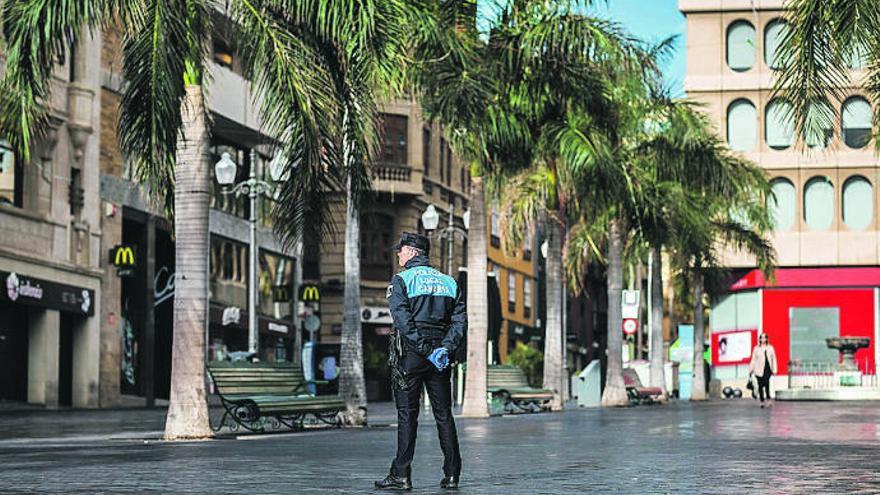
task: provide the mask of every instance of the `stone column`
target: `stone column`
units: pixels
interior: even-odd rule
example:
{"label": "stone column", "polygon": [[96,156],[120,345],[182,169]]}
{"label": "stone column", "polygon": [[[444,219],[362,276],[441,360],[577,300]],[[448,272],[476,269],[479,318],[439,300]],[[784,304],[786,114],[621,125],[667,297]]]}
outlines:
{"label": "stone column", "polygon": [[28,388],[28,402],[54,408],[58,406],[60,325],[60,313],[56,310],[31,309],[28,316],[29,321]]}
{"label": "stone column", "polygon": [[73,327],[73,352],[72,403],[73,407],[86,408],[94,408],[99,406],[100,350],[100,322],[101,308],[99,299],[96,303],[95,316],[78,320]]}

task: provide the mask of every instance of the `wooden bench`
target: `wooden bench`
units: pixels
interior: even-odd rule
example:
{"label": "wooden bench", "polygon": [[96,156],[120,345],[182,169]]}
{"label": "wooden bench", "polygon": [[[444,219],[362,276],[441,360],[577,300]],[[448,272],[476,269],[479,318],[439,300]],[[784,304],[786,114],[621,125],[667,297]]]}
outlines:
{"label": "wooden bench", "polygon": [[531,412],[547,410],[554,393],[550,390],[534,388],[529,386],[525,375],[522,369],[516,366],[508,365],[489,365],[487,374],[487,391],[494,396],[504,401],[505,410],[512,412],[516,410]]}
{"label": "wooden bench", "polygon": [[210,362],[207,368],[225,411],[215,431],[219,431],[225,425],[228,417],[232,419],[230,429],[234,431],[240,426],[252,432],[264,432],[267,421],[275,430],[283,425],[293,429],[302,429],[304,419],[309,415],[326,424],[339,425],[338,413],[346,408],[344,400],[337,395],[310,395],[307,385],[311,383],[328,383],[324,381],[306,381],[300,365],[271,363],[227,362]]}
{"label": "wooden bench", "polygon": [[658,402],[661,400],[664,393],[662,388],[656,387],[644,387],[641,382],[637,372],[631,368],[625,368],[623,372],[624,381],[629,399],[631,404],[637,405],[642,404],[648,404]]}

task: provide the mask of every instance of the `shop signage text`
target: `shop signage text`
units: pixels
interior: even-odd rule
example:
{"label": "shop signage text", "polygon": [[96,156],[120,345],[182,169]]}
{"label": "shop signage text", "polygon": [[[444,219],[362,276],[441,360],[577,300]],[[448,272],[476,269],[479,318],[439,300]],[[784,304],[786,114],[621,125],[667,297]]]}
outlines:
{"label": "shop signage text", "polygon": [[1,292],[0,300],[5,299],[13,303],[35,306],[89,316],[94,315],[94,290],[62,284],[31,277],[12,272],[0,272],[0,279],[5,282],[5,291]]}

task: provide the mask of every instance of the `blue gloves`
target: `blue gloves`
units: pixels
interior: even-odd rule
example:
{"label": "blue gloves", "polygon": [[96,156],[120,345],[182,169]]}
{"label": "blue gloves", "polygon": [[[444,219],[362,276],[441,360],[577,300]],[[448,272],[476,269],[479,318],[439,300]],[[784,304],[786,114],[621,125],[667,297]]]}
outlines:
{"label": "blue gloves", "polygon": [[440,371],[446,368],[449,364],[449,358],[448,351],[445,347],[441,347],[436,349],[429,355],[428,360]]}

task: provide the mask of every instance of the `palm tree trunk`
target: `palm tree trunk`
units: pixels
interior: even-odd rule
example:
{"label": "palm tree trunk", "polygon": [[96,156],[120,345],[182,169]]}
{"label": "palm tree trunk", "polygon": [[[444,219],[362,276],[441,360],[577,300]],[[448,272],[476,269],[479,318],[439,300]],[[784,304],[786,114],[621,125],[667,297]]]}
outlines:
{"label": "palm tree trunk", "polygon": [[661,250],[658,245],[652,244],[649,248],[650,252],[652,276],[650,291],[651,291],[651,317],[652,321],[651,328],[650,374],[650,386],[655,387],[660,387],[665,390],[663,337],[663,310],[662,287],[662,267]]}
{"label": "palm tree trunk", "polygon": [[562,319],[564,274],[562,264],[562,227],[553,220],[548,220],[548,255],[546,260],[547,280],[546,290],[547,296],[547,317],[544,354],[543,387],[553,392],[553,398],[550,404],[552,410],[560,412],[563,408],[564,376],[562,351],[564,343],[564,332]]}
{"label": "palm tree trunk", "polygon": [[472,177],[470,208],[471,212],[468,233],[468,279],[467,303],[468,321],[467,344],[467,371],[462,416],[483,418],[489,416],[487,397],[487,346],[488,328],[487,279],[487,242],[485,197],[483,177]]}
{"label": "palm tree trunk", "polygon": [[607,339],[607,363],[606,382],[602,397],[602,407],[628,406],[628,399],[623,378],[622,347],[622,308],[623,268],[622,264],[623,252],[623,225],[621,219],[614,219],[609,223],[607,292],[608,306]]}
{"label": "palm tree trunk", "polygon": [[704,359],[703,355],[704,351],[704,318],[703,295],[703,275],[699,265],[695,270],[693,278],[694,292],[694,343],[693,366],[693,382],[691,396],[691,401],[699,401],[706,400],[706,380],[703,363]]}
{"label": "palm tree trunk", "polygon": [[360,239],[359,212],[351,188],[351,178],[347,187],[344,257],[345,284],[344,289],[344,308],[340,355],[341,365],[339,390],[346,403],[346,412],[342,414],[344,424],[356,426],[367,425],[367,409],[363,359],[362,336],[360,313]]}
{"label": "palm tree trunk", "polygon": [[210,178],[207,148],[207,133],[202,88],[198,85],[188,85],[186,98],[182,106],[182,138],[178,144],[174,195],[175,217],[174,223],[176,268],[171,383],[164,438],[170,440],[205,438],[212,436],[206,398],[205,375],[205,334],[207,326],[208,306],[209,220]]}

